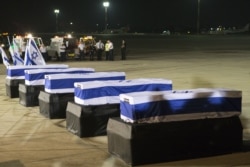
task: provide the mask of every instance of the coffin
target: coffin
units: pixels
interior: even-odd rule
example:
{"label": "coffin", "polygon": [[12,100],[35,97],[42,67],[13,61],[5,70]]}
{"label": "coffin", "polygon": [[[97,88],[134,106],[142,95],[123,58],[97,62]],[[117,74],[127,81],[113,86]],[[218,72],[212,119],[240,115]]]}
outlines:
{"label": "coffin", "polygon": [[120,94],[120,107],[121,113],[119,118],[110,118],[107,125],[108,147],[109,153],[119,158],[129,165],[139,165],[153,163],[159,163],[184,159],[202,157],[235,152],[240,150],[242,145],[242,126],[239,117],[241,113],[241,106],[242,92],[237,90],[223,89],[193,89],[189,90],[175,90],[163,92],[148,92]]}
{"label": "coffin", "polygon": [[241,110],[242,92],[237,90],[223,89],[207,89],[176,90],[165,92],[145,92],[125,94],[120,94],[120,99],[121,119],[127,122],[136,123],[134,122],[140,123],[163,122],[189,120],[211,118],[221,118],[234,116],[238,116],[241,114]]}
{"label": "coffin", "polygon": [[89,73],[94,72],[96,71],[92,68],[69,68],[65,69],[39,69],[25,70],[25,85],[33,85],[31,86],[40,85],[45,85],[45,80],[44,76],[46,75],[55,74],[63,74],[61,73],[70,74],[76,74]]}
{"label": "coffin", "polygon": [[95,73],[75,74],[61,74],[45,75],[45,91],[49,93],[74,93],[74,83],[77,82],[82,82],[100,80],[124,80],[125,78],[125,73],[123,72],[95,72]]}
{"label": "coffin", "polygon": [[77,82],[74,84],[75,90],[74,89],[75,98],[75,102],[82,105],[94,105],[111,104],[115,104],[120,103],[119,95],[125,93],[135,92],[152,91],[161,91],[172,90],[172,80],[153,78],[141,78],[137,79],[116,81],[99,81],[83,82],[81,83]]}

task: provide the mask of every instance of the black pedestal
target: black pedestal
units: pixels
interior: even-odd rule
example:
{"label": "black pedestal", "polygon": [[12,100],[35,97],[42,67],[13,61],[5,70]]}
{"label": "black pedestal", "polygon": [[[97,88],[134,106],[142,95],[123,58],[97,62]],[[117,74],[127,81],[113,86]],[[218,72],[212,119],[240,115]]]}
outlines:
{"label": "black pedestal", "polygon": [[118,157],[128,164],[133,165],[138,165],[164,162],[183,159],[227,153],[240,150],[242,145],[242,128],[240,120],[238,117],[232,117],[228,118],[208,119],[173,122],[141,124],[124,123],[120,118],[110,118],[107,126],[108,146],[108,151],[112,154]]}
{"label": "black pedestal", "polygon": [[22,83],[23,83],[24,85],[25,81],[24,79],[10,79],[6,78],[6,84],[5,82],[6,90],[6,95],[10,97],[11,98],[18,98],[19,96],[19,84]]}
{"label": "black pedestal", "polygon": [[41,90],[38,97],[39,103],[39,109],[41,114],[48,118],[53,119],[65,119],[66,117],[66,113],[67,103],[70,101],[74,101],[74,93],[53,94],[52,94],[42,91]]}
{"label": "black pedestal", "polygon": [[29,86],[24,84],[21,84],[20,82],[19,87],[19,103],[27,107],[29,107],[38,106],[39,104],[38,98],[40,91],[44,90],[44,85]]}
{"label": "black pedestal", "polygon": [[67,130],[76,135],[80,137],[89,137],[106,135],[107,131],[106,130],[109,118],[114,117],[118,117],[120,114],[120,109],[119,104],[108,104],[104,105],[88,106],[80,105],[73,102],[68,102],[68,104],[66,112],[66,126]]}

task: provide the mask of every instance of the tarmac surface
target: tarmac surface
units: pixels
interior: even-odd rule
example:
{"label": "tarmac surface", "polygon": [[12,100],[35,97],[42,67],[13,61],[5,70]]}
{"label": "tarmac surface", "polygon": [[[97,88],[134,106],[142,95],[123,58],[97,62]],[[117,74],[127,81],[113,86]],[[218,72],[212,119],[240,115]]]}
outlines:
{"label": "tarmac surface", "polygon": [[[141,165],[146,167],[195,166],[202,166],[245,167],[250,166],[250,81],[250,36],[157,36],[141,36],[123,36],[118,38],[110,37],[115,42],[115,61],[80,61],[70,60],[62,63],[67,64],[71,67],[89,67],[93,68],[97,71],[125,71],[127,79],[144,78],[160,78],[171,79],[173,82],[173,89],[177,90],[181,89],[204,88],[226,88],[240,90],[242,91],[242,113],[240,117],[243,128],[243,147],[242,151],[233,153],[206,157],[167,162],[155,164]],[[50,119],[46,118],[39,113],[39,107],[26,107],[18,103],[20,98],[10,98],[6,95],[5,78],[5,66],[0,63],[0,154],[0,167],[125,167],[129,166],[122,161],[108,153],[107,136],[103,136],[86,138],[80,138],[66,130],[66,126],[65,119]],[[128,51],[127,60],[121,61],[119,51],[120,40],[125,38],[128,44]],[[61,62],[52,61],[47,64],[56,64]]]}

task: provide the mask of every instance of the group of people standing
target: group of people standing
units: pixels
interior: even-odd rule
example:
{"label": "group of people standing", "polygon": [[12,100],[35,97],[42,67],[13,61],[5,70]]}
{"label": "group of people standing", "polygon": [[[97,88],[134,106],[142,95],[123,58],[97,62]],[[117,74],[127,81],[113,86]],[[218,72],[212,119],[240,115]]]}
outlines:
{"label": "group of people standing", "polygon": [[[105,44],[101,41],[103,40],[98,40],[94,46],[87,46],[93,48],[89,48],[88,55],[90,59],[90,60],[94,60],[94,55],[96,55],[97,59],[98,60],[102,60],[103,54],[104,52],[105,54],[105,60],[108,61],[114,61],[114,47],[113,42],[112,42],[109,40],[107,40]],[[84,43],[85,42],[80,42],[78,46],[79,50],[80,60],[83,60],[86,54],[86,47]],[[122,40],[121,45],[121,60],[126,60],[126,44],[125,40]]]}
{"label": "group of people standing", "polygon": [[[114,51],[114,46],[113,42],[110,41],[112,40],[108,40],[104,43],[103,44],[102,40],[97,40],[99,41],[94,44],[92,43],[88,45],[86,45],[82,40],[78,45],[79,59],[82,60],[84,60],[86,56],[88,56],[90,60],[94,60],[95,55],[96,56],[96,60],[100,60],[113,61],[115,60]],[[60,61],[66,61],[66,49],[67,47],[65,43],[64,42],[59,46],[58,59]],[[121,60],[126,60],[126,48],[127,50],[126,42],[127,41],[123,40],[122,39],[120,48]],[[43,43],[39,48],[45,61],[47,61],[50,59],[49,58],[46,47]],[[23,47],[22,50],[22,55],[20,56],[24,57],[25,49],[25,47]],[[104,54],[104,59],[103,57]]]}

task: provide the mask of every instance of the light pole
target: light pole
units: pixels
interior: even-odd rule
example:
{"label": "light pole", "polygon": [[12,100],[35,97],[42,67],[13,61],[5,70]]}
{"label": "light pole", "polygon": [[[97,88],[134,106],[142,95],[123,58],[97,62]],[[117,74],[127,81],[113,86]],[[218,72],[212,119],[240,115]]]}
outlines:
{"label": "light pole", "polygon": [[70,27],[72,33],[73,31],[73,22],[70,22]]}
{"label": "light pole", "polygon": [[107,1],[102,3],[104,4],[103,5],[105,9],[105,32],[107,29],[108,21],[107,10],[109,6],[109,2]]}
{"label": "light pole", "polygon": [[99,28],[98,29],[99,24],[97,22],[96,27],[96,31],[98,34]]}
{"label": "light pole", "polygon": [[198,4],[196,5],[198,5],[197,10],[197,34],[199,34],[200,28],[200,0],[198,0]]}
{"label": "light pole", "polygon": [[56,32],[58,32],[58,15],[60,12],[60,10],[59,9],[55,9],[54,12],[56,16]]}

